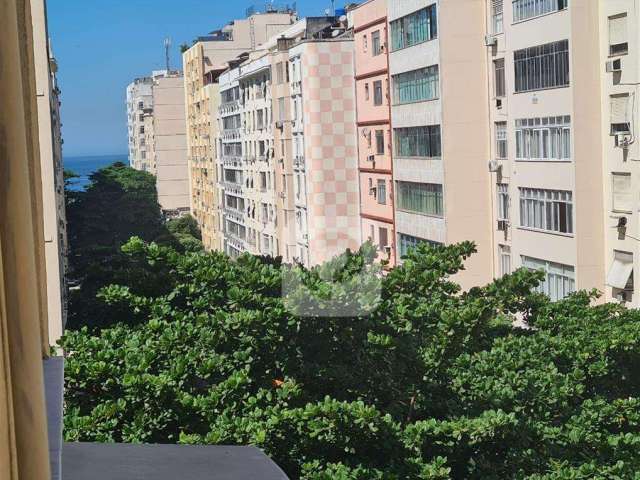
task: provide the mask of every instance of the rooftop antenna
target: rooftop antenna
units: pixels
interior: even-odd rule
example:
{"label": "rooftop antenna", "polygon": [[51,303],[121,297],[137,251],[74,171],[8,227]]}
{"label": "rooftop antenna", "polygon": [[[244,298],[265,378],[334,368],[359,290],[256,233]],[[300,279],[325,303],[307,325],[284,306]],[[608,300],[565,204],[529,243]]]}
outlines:
{"label": "rooftop antenna", "polygon": [[167,73],[169,73],[170,69],[170,50],[172,42],[171,38],[167,36],[164,40],[165,56]]}

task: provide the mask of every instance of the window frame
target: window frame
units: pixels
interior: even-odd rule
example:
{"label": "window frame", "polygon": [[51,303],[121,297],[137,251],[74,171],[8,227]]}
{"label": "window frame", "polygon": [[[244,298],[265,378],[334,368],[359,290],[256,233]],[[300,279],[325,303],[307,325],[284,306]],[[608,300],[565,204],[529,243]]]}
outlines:
{"label": "window frame", "polygon": [[[438,218],[444,218],[444,197],[442,184],[413,182],[407,181],[396,181],[396,206],[397,210],[409,213]],[[428,205],[423,211],[408,204],[405,202],[416,202],[420,203],[425,202],[425,207],[429,202],[433,202],[434,209],[430,209]]]}
{"label": "window frame", "polygon": [[[393,96],[393,105],[400,105],[437,100],[440,96],[440,90],[439,65],[436,64],[414,70],[406,71],[392,76]],[[406,97],[414,97],[407,100]],[[426,94],[424,97],[419,94]]]}
{"label": "window frame", "polygon": [[522,229],[573,237],[575,233],[575,218],[573,207],[573,192],[569,190],[558,190],[524,187],[519,187],[519,200],[520,218],[519,227]]}
{"label": "window frame", "polygon": [[[425,7],[390,22],[391,36],[391,51],[397,51],[436,39],[438,36],[438,11],[435,3]],[[411,38],[411,35],[418,38]],[[419,30],[424,29],[424,33]]]}

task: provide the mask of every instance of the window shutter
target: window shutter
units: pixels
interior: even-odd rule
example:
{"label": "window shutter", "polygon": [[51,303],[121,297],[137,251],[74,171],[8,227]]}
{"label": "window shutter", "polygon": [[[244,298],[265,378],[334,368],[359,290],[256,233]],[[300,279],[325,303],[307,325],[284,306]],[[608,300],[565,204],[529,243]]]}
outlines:
{"label": "window shutter", "polygon": [[612,17],[609,17],[609,45],[615,45],[621,44],[627,42],[627,17],[626,13],[624,14]]}
{"label": "window shutter", "polygon": [[629,97],[627,93],[622,95],[613,95],[610,97],[611,113],[611,124],[629,123],[628,111]]}
{"label": "window shutter", "polygon": [[503,0],[492,0],[492,11],[494,15],[502,13],[503,9]]}
{"label": "window shutter", "polygon": [[617,211],[632,211],[633,207],[633,195],[631,189],[631,175],[623,173],[613,173],[612,176],[613,204],[613,209]]}

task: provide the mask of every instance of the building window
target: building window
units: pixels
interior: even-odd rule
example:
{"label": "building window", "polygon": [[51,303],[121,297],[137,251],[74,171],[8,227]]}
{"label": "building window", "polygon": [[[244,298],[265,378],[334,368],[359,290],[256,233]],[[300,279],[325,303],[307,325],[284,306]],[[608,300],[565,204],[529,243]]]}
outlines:
{"label": "building window", "polygon": [[367,84],[366,82],[364,87],[365,93],[365,100],[368,101],[370,97],[369,86],[368,82]]}
{"label": "building window", "polygon": [[497,184],[497,216],[499,221],[509,221],[509,191],[508,184],[504,184],[500,183],[502,184]]}
{"label": "building window", "polygon": [[527,188],[520,187],[520,223],[521,227],[569,234],[573,233],[573,225],[572,192],[567,191]]}
{"label": "building window", "polygon": [[280,62],[276,64],[276,80],[277,84],[281,84],[284,83],[284,71],[283,64],[284,63]]}
{"label": "building window", "polygon": [[610,106],[611,114],[610,112],[611,134],[613,135],[620,133],[630,133],[630,115],[629,94],[610,95]]}
{"label": "building window", "polygon": [[382,155],[385,153],[384,140],[384,131],[382,130],[376,130],[375,134],[376,140],[376,152],[378,155]]}
{"label": "building window", "polygon": [[628,50],[627,25],[627,13],[616,15],[608,18],[609,34],[609,55],[622,55],[627,54]]}
{"label": "building window", "polygon": [[380,204],[386,204],[386,195],[387,197],[386,188],[386,180],[380,178],[377,182],[377,191],[376,189],[377,197],[377,202]]}
{"label": "building window", "polygon": [[435,246],[442,245],[438,242],[437,242],[420,238],[405,234],[399,233],[399,246],[400,258],[405,257],[409,253],[410,249],[412,249],[420,244],[425,243]]}
{"label": "building window", "polygon": [[394,129],[396,146],[396,155],[400,157],[441,157],[440,125],[435,126],[415,127],[402,128]]}
{"label": "building window", "polygon": [[507,275],[511,273],[511,247],[504,245],[499,245],[500,275],[502,276]]}
{"label": "building window", "polygon": [[403,104],[429,100],[437,98],[439,94],[439,69],[437,64],[432,66],[396,75],[393,76],[394,100],[394,104]]}
{"label": "building window", "polygon": [[443,216],[443,194],[442,185],[399,181],[397,184],[397,203],[398,209],[422,214],[438,216]]}
{"label": "building window", "polygon": [[371,35],[372,55],[375,56],[380,55],[382,52],[380,35],[380,31],[374,31]]}
{"label": "building window", "polygon": [[386,247],[388,246],[388,229],[384,227],[379,227],[379,246],[380,250],[382,250]]}
{"label": "building window", "polygon": [[504,59],[505,58],[494,60],[494,71],[495,93],[495,98],[501,98],[505,96],[506,89],[505,88],[505,76]]}
{"label": "building window", "polygon": [[267,181],[267,177],[266,172],[260,172],[260,188],[262,191],[266,191],[267,189],[268,184]]}
{"label": "building window", "polygon": [[569,86],[569,58],[568,39],[562,41],[531,47],[520,50],[514,52],[515,82],[515,91],[520,92],[565,86]]}
{"label": "building window", "polygon": [[631,213],[633,209],[633,196],[631,184],[631,173],[614,173],[612,175],[612,202],[613,210],[617,212],[624,212]]}
{"label": "building window", "polygon": [[373,82],[374,94],[374,104],[375,106],[379,106],[383,104],[383,98],[382,81],[375,81]]}
{"label": "building window", "polygon": [[363,52],[367,52],[368,48],[368,38],[366,34],[365,34],[362,36],[363,40]]}
{"label": "building window", "polygon": [[629,252],[614,250],[614,256],[612,264],[608,272],[607,277],[606,284],[616,289],[623,291],[620,299],[626,301],[627,299],[625,294],[627,292],[632,295],[634,290],[633,265],[633,254]]}
{"label": "building window", "polygon": [[574,267],[525,256],[522,256],[522,266],[530,270],[537,271],[542,271],[546,274],[544,278],[537,288],[538,292],[548,295],[553,302],[562,299],[571,293],[575,291],[575,274]]}
{"label": "building window", "polygon": [[548,160],[555,161],[567,161],[571,159],[571,145],[570,116],[549,117],[524,119],[517,119],[515,123],[516,145],[516,160],[542,161]]}
{"label": "building window", "polygon": [[278,99],[278,112],[279,120],[280,122],[284,122],[286,118],[285,103],[285,98],[283,97]]}
{"label": "building window", "polygon": [[513,0],[513,21],[517,22],[549,13],[562,10],[568,7],[568,0]]}
{"label": "building window", "polygon": [[437,24],[436,5],[434,4],[426,8],[418,11],[394,21],[390,23],[391,29],[392,49],[396,50],[408,47],[433,39],[437,37]]}
{"label": "building window", "polygon": [[492,0],[491,4],[492,26],[492,34],[499,34],[503,32],[503,0]]}
{"label": "building window", "polygon": [[507,127],[506,122],[495,122],[495,131],[496,153],[496,158],[501,159],[506,159],[508,156],[507,131]]}

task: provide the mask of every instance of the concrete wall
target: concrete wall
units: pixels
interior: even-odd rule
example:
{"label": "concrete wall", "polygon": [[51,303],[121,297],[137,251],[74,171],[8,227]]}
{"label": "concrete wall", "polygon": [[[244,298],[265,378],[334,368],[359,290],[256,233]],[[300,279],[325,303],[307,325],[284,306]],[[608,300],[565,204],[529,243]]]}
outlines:
{"label": "concrete wall", "polygon": [[158,77],[154,82],[153,89],[154,149],[156,169],[158,197],[162,209],[166,211],[188,211],[190,206],[189,186],[184,99],[183,80],[182,76]]}

